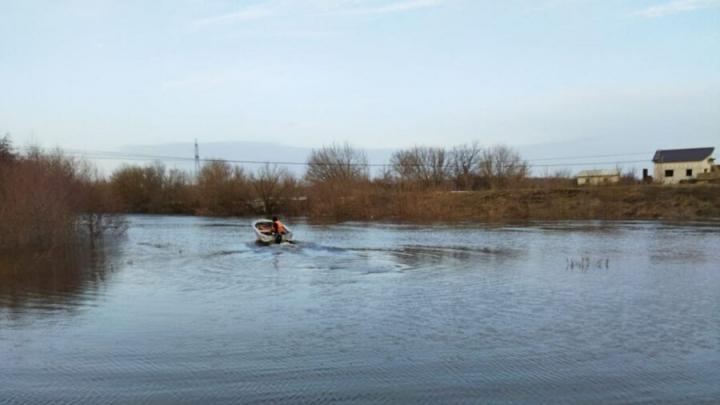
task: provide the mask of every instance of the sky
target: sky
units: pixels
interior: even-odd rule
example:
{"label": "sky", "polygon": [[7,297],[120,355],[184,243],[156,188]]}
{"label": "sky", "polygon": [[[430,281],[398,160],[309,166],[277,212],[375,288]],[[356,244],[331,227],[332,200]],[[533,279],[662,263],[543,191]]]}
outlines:
{"label": "sky", "polygon": [[347,141],[360,148],[396,148],[420,144],[442,146],[477,140],[486,145],[573,145],[562,154],[587,155],[596,144],[609,145],[606,151],[622,153],[664,148],[720,145],[720,0],[245,0],[69,1],[1,0],[0,5],[0,134],[10,134],[15,144],[95,150],[117,150],[130,145],[152,145],[175,142],[270,142],[305,148]]}

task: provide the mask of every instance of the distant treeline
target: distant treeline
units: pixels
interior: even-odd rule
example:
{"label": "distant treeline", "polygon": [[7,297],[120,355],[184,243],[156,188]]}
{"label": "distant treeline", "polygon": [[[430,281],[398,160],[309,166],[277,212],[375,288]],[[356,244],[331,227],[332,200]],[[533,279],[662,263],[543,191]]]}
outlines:
{"label": "distant treeline", "polygon": [[[433,218],[432,193],[495,191],[500,190],[574,187],[574,181],[566,171],[540,177],[528,177],[529,165],[514,149],[501,145],[485,148],[476,142],[448,148],[418,146],[396,151],[375,176],[371,176],[371,167],[364,152],[347,144],[326,146],[312,151],[306,163],[306,172],[297,178],[284,168],[268,164],[251,171],[222,160],[207,160],[196,176],[176,169],[168,170],[160,163],[143,166],[124,166],[115,171],[109,178],[111,193],[123,212],[144,213],[175,213],[225,216],[278,213],[332,219],[401,218],[410,212],[426,212],[425,218]],[[624,173],[621,184],[636,184],[634,173]]]}
{"label": "distant treeline", "polygon": [[514,149],[502,146],[484,149],[475,143],[456,147],[450,150],[433,147],[416,147],[396,152],[379,176],[372,177],[365,153],[346,144],[327,146],[312,152],[308,159],[306,172],[299,179],[283,168],[268,164],[251,171],[222,160],[209,160],[202,166],[196,178],[187,172],[175,169],[168,170],[160,163],[143,166],[122,166],[109,177],[110,190],[123,211],[139,213],[176,213],[210,215],[242,215],[280,212],[293,215],[352,215],[352,212],[342,213],[336,212],[338,206],[355,205],[349,201],[359,193],[430,190],[473,190],[519,187],[527,180],[528,166]]}
{"label": "distant treeline", "polygon": [[677,218],[720,217],[720,188],[711,186],[682,188],[641,185],[632,173],[623,174],[620,185],[578,188],[567,172],[541,177],[528,177],[528,163],[514,149],[504,146],[484,148],[477,143],[456,146],[450,149],[418,146],[395,152],[379,174],[372,177],[365,153],[348,145],[330,145],[310,152],[303,176],[294,176],[284,168],[268,164],[249,170],[222,160],[207,160],[197,174],[167,168],[161,163],[122,166],[107,177],[99,176],[94,168],[86,162],[65,156],[61,152],[43,153],[36,149],[21,155],[14,152],[8,139],[0,139],[0,250],[24,248],[45,249],[81,240],[94,244],[109,231],[115,232],[123,229],[118,213],[183,214],[225,216],[261,215],[300,215],[323,220],[365,219],[421,220],[483,220],[643,218],[672,217]]}

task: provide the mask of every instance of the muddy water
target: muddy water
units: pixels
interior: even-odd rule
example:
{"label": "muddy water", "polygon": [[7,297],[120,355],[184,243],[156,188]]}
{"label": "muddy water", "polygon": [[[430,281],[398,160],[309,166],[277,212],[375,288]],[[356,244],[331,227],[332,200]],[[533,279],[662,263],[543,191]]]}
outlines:
{"label": "muddy water", "polygon": [[600,222],[560,222],[505,226],[474,225],[442,226],[349,223],[329,226],[293,221],[297,245],[256,246],[246,219],[221,219],[133,216],[125,239],[83,260],[65,264],[28,262],[0,269],[0,403],[80,402],[93,403],[326,403],[632,403],[636,402],[711,403],[720,399],[720,223]]}

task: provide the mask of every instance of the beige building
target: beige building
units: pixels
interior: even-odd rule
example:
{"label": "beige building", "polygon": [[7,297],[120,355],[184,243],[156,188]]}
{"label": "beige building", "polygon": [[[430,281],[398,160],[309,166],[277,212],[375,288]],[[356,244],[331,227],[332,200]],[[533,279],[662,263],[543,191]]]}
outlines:
{"label": "beige building", "polygon": [[620,174],[618,170],[586,170],[578,173],[576,177],[578,185],[598,185],[618,183],[620,180]]}
{"label": "beige building", "polygon": [[682,181],[687,181],[697,179],[697,176],[702,173],[711,173],[714,160],[712,156],[714,148],[708,147],[706,148],[678,149],[666,150],[658,150],[653,157],[654,167],[654,181],[664,184],[676,184]]}

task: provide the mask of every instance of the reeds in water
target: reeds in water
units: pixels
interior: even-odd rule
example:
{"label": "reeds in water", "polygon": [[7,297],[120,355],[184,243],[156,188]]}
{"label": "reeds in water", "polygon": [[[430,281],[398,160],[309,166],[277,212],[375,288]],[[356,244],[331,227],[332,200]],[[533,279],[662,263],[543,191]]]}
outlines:
{"label": "reeds in water", "polygon": [[566,258],[566,270],[574,270],[587,271],[593,269],[609,269],[609,258],[595,258],[588,256],[581,256],[577,258],[573,257]]}

